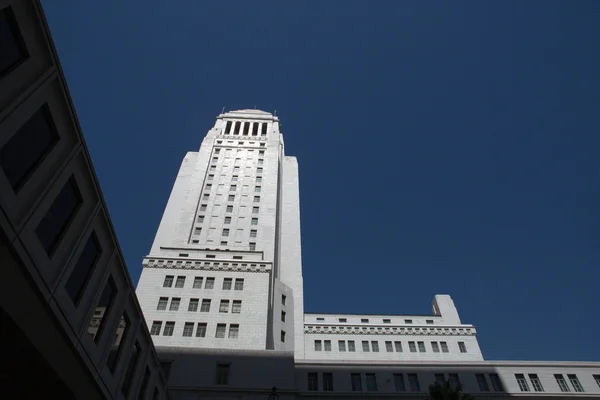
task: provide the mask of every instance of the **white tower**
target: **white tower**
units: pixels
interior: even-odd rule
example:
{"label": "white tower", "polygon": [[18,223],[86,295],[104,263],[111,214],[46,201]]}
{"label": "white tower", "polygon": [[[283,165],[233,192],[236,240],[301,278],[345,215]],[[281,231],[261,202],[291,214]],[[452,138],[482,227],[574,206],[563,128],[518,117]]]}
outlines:
{"label": "white tower", "polygon": [[219,115],[214,126],[206,135],[198,152],[187,152],[180,168],[149,255],[143,259],[143,269],[137,288],[137,294],[156,346],[200,347],[207,348],[295,350],[297,354],[303,354],[303,285],[301,257],[298,174],[297,159],[284,155],[284,145],[278,118],[269,113],[257,110],[239,110]]}

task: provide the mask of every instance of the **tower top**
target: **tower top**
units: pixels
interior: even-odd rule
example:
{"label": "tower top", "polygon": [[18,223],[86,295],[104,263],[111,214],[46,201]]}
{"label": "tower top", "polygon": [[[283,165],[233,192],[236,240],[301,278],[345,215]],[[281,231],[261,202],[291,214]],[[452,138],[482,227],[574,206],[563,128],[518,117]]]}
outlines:
{"label": "tower top", "polygon": [[245,119],[243,118],[250,119],[263,119],[274,120],[278,121],[278,118],[271,113],[264,111],[256,109],[243,109],[239,110],[235,110],[222,113],[217,117],[219,119],[226,118]]}

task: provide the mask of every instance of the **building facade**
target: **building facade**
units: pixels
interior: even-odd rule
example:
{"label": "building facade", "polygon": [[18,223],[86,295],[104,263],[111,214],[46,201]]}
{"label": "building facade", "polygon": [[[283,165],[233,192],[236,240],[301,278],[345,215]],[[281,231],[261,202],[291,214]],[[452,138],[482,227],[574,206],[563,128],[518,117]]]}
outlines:
{"label": "building facade", "polygon": [[244,398],[266,398],[275,385],[281,398],[312,397],[384,397],[425,398],[430,384],[437,381],[460,383],[465,391],[479,398],[493,398],[511,396],[546,398],[600,397],[600,363],[485,361],[479,346],[475,326],[463,323],[451,296],[435,295],[431,315],[374,315],[305,313],[303,309],[303,288],[300,231],[298,166],[295,157],[286,156],[278,117],[260,110],[239,110],[220,114],[202,142],[199,151],[187,153],[182,163],[149,254],[143,261],[143,269],[137,288],[137,295],[165,371],[173,398],[186,399],[200,396],[223,399]]}

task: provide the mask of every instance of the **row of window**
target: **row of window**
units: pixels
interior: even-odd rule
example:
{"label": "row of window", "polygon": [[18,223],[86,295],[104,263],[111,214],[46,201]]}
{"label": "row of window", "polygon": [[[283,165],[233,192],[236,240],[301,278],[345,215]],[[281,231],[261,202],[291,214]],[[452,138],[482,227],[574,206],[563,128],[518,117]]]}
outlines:
{"label": "row of window", "polygon": [[[231,313],[241,314],[242,300],[233,300],[223,299],[220,300],[219,311],[221,313],[228,313],[231,305]],[[210,312],[211,304],[211,299],[202,299],[201,304],[199,298],[190,298],[187,311],[192,312],[197,312],[200,305],[200,312]],[[178,311],[181,303],[181,298],[177,297],[171,298],[170,305],[168,297],[160,297],[157,306],[157,310],[167,310],[167,305],[169,304],[169,311]]]}
{"label": "row of window", "polygon": [[[530,387],[527,378],[524,374],[514,374],[521,392],[530,392]],[[544,392],[544,388],[537,374],[528,374],[529,379],[535,392]],[[576,374],[567,374],[568,381],[570,382],[575,392],[585,392]],[[554,377],[559,387],[562,392],[570,392],[571,390],[567,382],[562,374],[554,374]],[[600,375],[593,375],[593,376],[600,387]]]}
{"label": "row of window", "polygon": [[[232,290],[232,286],[234,290],[243,290],[244,286],[244,278],[235,278],[235,282],[233,278],[223,278],[222,290]],[[208,277],[204,280],[204,277],[196,276],[193,281],[193,289],[202,289],[204,283],[204,289],[214,289],[215,281],[215,277]],[[186,276],[177,276],[176,281],[174,275],[166,275],[165,279],[163,283],[163,287],[171,288],[175,279],[175,288],[184,288],[186,279]]]}
{"label": "row of window", "polygon": [[[371,323],[369,318],[361,318],[360,322],[363,323]],[[341,323],[348,323],[347,318],[338,318],[338,322]],[[392,323],[391,319],[387,319],[386,318],[382,319],[383,324],[388,324]],[[413,320],[411,319],[404,319],[404,323],[407,324],[413,324]],[[319,322],[321,322],[325,321],[325,317],[318,317],[315,319]],[[434,324],[434,320],[426,320],[426,324]]]}
{"label": "row of window", "polygon": [[[208,324],[204,322],[200,322],[196,323],[192,322],[185,322],[182,334],[183,337],[199,337],[203,338],[206,337]],[[240,328],[239,324],[229,324],[229,329],[227,329],[227,324],[217,323],[215,330],[215,338],[229,338],[234,339],[238,338]],[[176,323],[175,321],[166,321],[163,328],[163,321],[153,321],[150,331],[151,335],[157,336],[161,335],[161,329],[163,336],[173,336]],[[194,334],[194,326],[196,328]]]}
{"label": "row of window", "polygon": [[[224,134],[240,135],[240,131],[242,128],[242,136],[267,136],[267,122],[263,123],[255,122],[254,123],[237,121],[235,123],[232,121],[227,121],[225,127]],[[233,132],[231,131],[233,126]]]}
{"label": "row of window", "polygon": [[[356,352],[356,345],[354,340],[338,340],[338,352]],[[361,343],[363,352],[379,352],[380,350],[379,341],[375,340],[363,340]],[[314,351],[332,351],[332,344],[331,340],[314,340]],[[385,341],[385,348],[386,352],[403,352],[402,341]],[[432,352],[437,353],[441,352],[445,353],[449,352],[447,342],[443,341],[439,342],[433,340],[430,344]],[[426,352],[425,341],[408,341],[408,347],[410,352]],[[466,343],[459,341],[458,346],[461,353],[467,353]]]}
{"label": "row of window", "polygon": [[[209,172],[215,172],[217,168],[217,166],[218,165],[210,163],[212,164],[209,167]],[[262,175],[264,171],[263,167],[257,167],[256,170],[256,174],[258,175]],[[240,166],[234,166],[233,169],[233,174],[239,173],[240,171]],[[251,167],[247,166],[249,167],[245,167],[248,173]],[[223,165],[223,168],[228,168],[229,166],[227,165]]]}
{"label": "row of window", "polygon": [[[202,201],[208,201],[210,197],[210,193],[208,193],[204,192],[202,197]],[[228,202],[232,202],[235,201],[235,195],[231,194],[229,194],[227,200]],[[259,203],[260,201],[260,196],[254,196],[253,199],[253,203]],[[243,195],[243,197],[246,197],[246,195]]]}
{"label": "row of window", "polygon": [[[217,140],[216,143],[220,145],[224,143],[224,141],[222,140]],[[226,143],[229,145],[233,145],[234,143],[234,141],[227,141]],[[245,143],[246,142],[240,141],[236,143],[239,145],[244,145]],[[262,147],[266,147],[266,143],[259,143],[259,146]],[[249,143],[248,141],[248,145],[255,145],[255,142],[250,141]]]}
{"label": "row of window", "polygon": [[[230,184],[229,188],[229,192],[236,192],[238,188],[238,184]],[[212,186],[214,186],[210,183],[205,184],[205,193],[206,191],[210,192],[212,190]],[[256,185],[254,188],[254,192],[256,193],[260,193],[262,191],[262,187],[260,185]],[[237,180],[237,176],[236,177],[235,175],[231,178]],[[247,188],[250,186],[248,185],[244,185],[243,188]]]}
{"label": "row of window", "polygon": [[[245,150],[241,149],[237,149],[236,153],[240,154],[241,153],[246,151],[249,153],[253,153],[254,151],[253,149],[249,149]],[[214,147],[214,151],[213,154],[217,154],[217,155],[221,153],[222,148],[218,147]],[[265,150],[259,150],[259,153],[258,151],[259,156],[263,156],[265,154]],[[225,153],[231,153],[233,149],[229,148],[225,148]],[[221,140],[220,140],[216,142],[219,144],[223,144]],[[249,142],[249,144],[253,145],[255,143],[253,142]],[[230,143],[234,143],[232,142],[227,142]]]}
{"label": "row of window", "polygon": [[[215,175],[213,174],[209,174],[207,177],[207,181],[209,182],[213,182],[214,180]],[[262,177],[261,175],[257,175],[255,178],[255,182],[257,183],[261,183],[262,181]],[[238,182],[239,175],[233,175],[231,181],[234,182]],[[245,177],[250,179],[250,175],[246,175]],[[224,174],[220,176],[222,177],[222,178],[226,176]]]}

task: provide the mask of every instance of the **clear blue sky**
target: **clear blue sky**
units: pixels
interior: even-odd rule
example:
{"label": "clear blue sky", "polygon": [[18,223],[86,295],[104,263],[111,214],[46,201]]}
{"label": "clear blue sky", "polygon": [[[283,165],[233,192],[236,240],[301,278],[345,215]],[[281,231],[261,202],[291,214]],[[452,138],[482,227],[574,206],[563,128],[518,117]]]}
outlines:
{"label": "clear blue sky", "polygon": [[600,360],[600,292],[600,2],[594,1],[285,1],[255,2],[205,1],[115,1],[89,2],[45,0],[45,9],[82,127],[133,281],[138,282],[142,258],[149,250],[182,158],[189,151],[196,151],[221,109],[258,108],[276,112],[282,121],[287,153],[298,157],[300,176],[305,306],[307,311],[373,313],[429,313],[434,294],[452,294],[463,321],[477,325],[480,344],[486,359]]}

